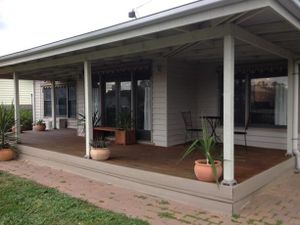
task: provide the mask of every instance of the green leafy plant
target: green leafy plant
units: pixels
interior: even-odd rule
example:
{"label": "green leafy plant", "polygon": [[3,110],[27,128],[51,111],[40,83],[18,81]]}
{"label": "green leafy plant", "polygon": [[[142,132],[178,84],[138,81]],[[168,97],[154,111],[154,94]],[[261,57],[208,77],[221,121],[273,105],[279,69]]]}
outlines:
{"label": "green leafy plant", "polygon": [[131,117],[131,113],[129,112],[122,111],[124,112],[120,112],[118,117],[116,121],[117,128],[123,130],[132,130],[134,126],[134,121]]}
{"label": "green leafy plant", "polygon": [[23,108],[21,109],[20,110],[20,121],[22,128],[22,130],[31,130],[32,128],[32,122],[33,124],[32,117],[32,111],[28,109],[24,108]]}
{"label": "green leafy plant", "polygon": [[0,149],[9,148],[7,147],[13,148],[17,141],[17,140],[13,132],[11,132],[11,129],[15,122],[14,117],[14,105],[6,106],[2,104],[0,106]]}
{"label": "green leafy plant", "polygon": [[36,121],[33,125],[45,125],[45,124],[44,120],[40,119]]}
{"label": "green leafy plant", "polygon": [[201,120],[202,126],[202,138],[198,138],[193,141],[193,142],[185,152],[181,158],[182,161],[184,159],[194,151],[201,151],[204,155],[206,158],[206,163],[210,165],[211,165],[212,171],[216,182],[219,186],[218,176],[217,173],[217,169],[215,164],[215,160],[212,154],[212,150],[215,148],[216,144],[214,137],[209,134],[208,129],[208,125],[207,121],[202,118]]}
{"label": "green leafy plant", "polygon": [[[92,116],[92,123],[93,127],[99,127],[101,125],[102,117],[99,112],[100,111],[95,111]],[[86,118],[84,114],[79,113],[78,116],[79,116],[78,120],[78,124],[81,125],[83,125],[85,128],[85,124]]]}
{"label": "green leafy plant", "polygon": [[109,142],[103,138],[99,137],[97,138],[96,138],[92,141],[90,145],[94,148],[107,148],[109,144]]}

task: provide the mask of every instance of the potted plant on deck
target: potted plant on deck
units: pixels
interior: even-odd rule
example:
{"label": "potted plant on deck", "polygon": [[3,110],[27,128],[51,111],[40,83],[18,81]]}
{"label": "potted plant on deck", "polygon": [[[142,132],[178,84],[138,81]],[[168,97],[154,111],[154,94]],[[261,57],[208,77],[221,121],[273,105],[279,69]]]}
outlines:
{"label": "potted plant on deck", "polygon": [[46,126],[45,122],[41,119],[39,120],[37,120],[33,125],[33,130],[36,131],[45,131],[46,127]]}
{"label": "potted plant on deck", "polygon": [[91,149],[90,152],[91,158],[95,160],[102,161],[107,160],[110,156],[110,150],[108,147],[108,142],[103,138],[96,138],[92,141],[91,145]]}
{"label": "potted plant on deck", "polygon": [[126,145],[135,144],[136,142],[136,133],[134,128],[134,123],[131,117],[131,114],[127,112],[121,112],[117,120],[117,129],[115,133],[115,140],[116,144],[121,144]]}
{"label": "potted plant on deck", "polygon": [[9,107],[2,104],[0,106],[0,161],[6,161],[10,160],[14,158],[16,154],[14,145],[15,145],[17,140],[14,133],[12,131],[11,133],[11,128],[14,123],[14,106],[12,105]]}
{"label": "potted plant on deck", "polygon": [[194,151],[197,150],[202,151],[202,152],[206,158],[207,159],[199,159],[195,161],[194,170],[194,172],[198,180],[203,181],[209,182],[213,182],[215,181],[218,185],[219,183],[219,178],[221,177],[223,169],[222,168],[222,162],[219,160],[215,160],[212,154],[212,150],[215,148],[216,144],[214,137],[209,134],[208,132],[208,128],[207,123],[206,121],[202,119],[202,138],[198,138],[194,141],[193,142],[185,152],[182,157],[181,160],[185,158]]}

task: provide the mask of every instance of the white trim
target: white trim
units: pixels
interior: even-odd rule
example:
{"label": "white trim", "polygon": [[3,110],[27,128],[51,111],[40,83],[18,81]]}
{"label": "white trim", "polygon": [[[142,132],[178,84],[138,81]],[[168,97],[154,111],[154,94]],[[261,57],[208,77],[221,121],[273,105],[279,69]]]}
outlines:
{"label": "white trim", "polygon": [[91,67],[91,63],[88,61],[84,61],[84,87],[85,107],[85,125],[86,149],[86,158],[89,158],[90,156],[90,142],[91,142],[93,138],[93,134],[92,115],[92,82]]}
{"label": "white trim", "polygon": [[224,163],[224,172],[222,184],[227,185],[232,185],[236,183],[234,176],[234,72],[235,56],[234,51],[235,49],[233,36],[227,34],[224,38],[224,57],[223,61],[224,73],[224,77],[223,81],[224,85],[223,103],[224,101],[223,110],[223,141]]}

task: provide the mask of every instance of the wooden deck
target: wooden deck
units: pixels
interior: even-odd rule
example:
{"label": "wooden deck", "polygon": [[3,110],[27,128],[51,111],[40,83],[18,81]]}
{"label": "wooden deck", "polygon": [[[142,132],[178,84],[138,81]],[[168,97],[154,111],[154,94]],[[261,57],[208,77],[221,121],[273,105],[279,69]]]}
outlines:
{"label": "wooden deck", "polygon": [[[129,167],[147,171],[155,172],[184,178],[195,179],[193,168],[194,160],[202,157],[199,153],[195,154],[183,161],[178,161],[187,146],[181,145],[167,148],[148,145],[137,144],[135,145],[126,146],[116,145],[111,145],[112,155],[110,159],[106,161],[107,163]],[[83,137],[78,137],[76,134],[76,130],[68,129],[58,130],[40,132],[35,132],[29,131],[22,133],[21,140],[22,145],[58,152],[80,157],[83,157],[85,153],[85,141]],[[235,176],[238,182],[240,183],[288,159],[285,155],[285,151],[269,149],[248,147],[247,152],[243,146],[235,146]],[[220,150],[223,146],[219,146]]]}

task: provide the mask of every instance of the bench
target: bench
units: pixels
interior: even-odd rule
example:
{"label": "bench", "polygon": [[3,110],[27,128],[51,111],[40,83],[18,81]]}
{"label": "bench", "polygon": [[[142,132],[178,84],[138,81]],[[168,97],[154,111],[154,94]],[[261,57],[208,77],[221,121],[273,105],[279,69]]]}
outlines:
{"label": "bench", "polygon": [[94,134],[98,133],[102,133],[103,134],[105,132],[111,132],[115,133],[117,130],[117,128],[113,127],[95,127],[93,128]]}

